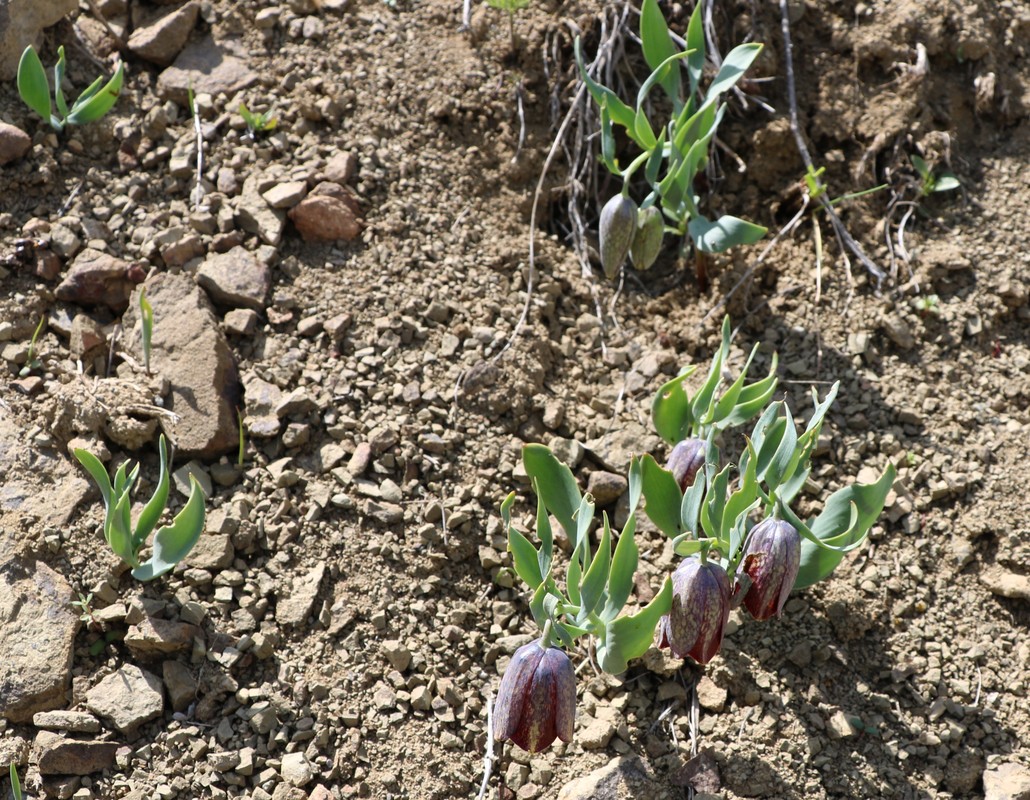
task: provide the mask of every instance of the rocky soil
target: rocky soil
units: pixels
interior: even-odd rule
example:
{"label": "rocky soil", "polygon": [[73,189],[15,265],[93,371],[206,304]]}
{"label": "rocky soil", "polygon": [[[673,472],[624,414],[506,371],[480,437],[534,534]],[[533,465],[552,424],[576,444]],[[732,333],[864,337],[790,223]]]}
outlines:
{"label": "rocky soil", "polygon": [[[47,29],[39,40],[45,65],[66,45],[71,83],[80,89],[124,55],[128,82],[113,112],[96,124],[55,134],[19,102],[9,60],[0,61],[0,763],[15,762],[33,798],[473,798],[482,778],[488,704],[510,655],[533,634],[525,595],[514,583],[497,508],[511,489],[525,530],[534,506],[518,456],[523,442],[547,442],[569,459],[585,487],[644,451],[665,457],[648,419],[652,392],[687,363],[706,363],[716,342],[722,300],[735,320],[734,366],[760,340],[758,371],[779,351],[781,384],[800,415],[811,410],[810,387],[843,382],[805,498],[810,512],[839,484],[898,466],[898,480],[868,546],[846,559],[830,582],[792,597],[781,620],[758,625],[735,614],[722,653],[701,674],[654,651],[619,678],[595,675],[581,652],[576,738],[535,757],[504,749],[487,797],[1030,798],[1030,531],[1023,474],[1030,443],[1030,124],[1030,12],[1019,2],[791,2],[801,124],[833,197],[886,182],[891,188],[839,206],[845,224],[888,277],[880,284],[856,261],[845,265],[830,228],[820,219],[824,260],[818,268],[812,219],[778,243],[740,291],[762,245],[716,259],[707,291],[667,251],[651,273],[629,280],[616,301],[597,270],[586,277],[570,243],[564,150],[545,181],[528,318],[509,348],[527,297],[529,222],[534,187],[574,87],[572,32],[597,44],[597,4],[541,0],[516,16],[514,47],[504,14],[476,5],[468,31],[451,0],[96,1]],[[789,130],[778,4],[716,0],[711,23],[722,48],[749,37],[766,43],[755,83],[733,103],[706,202],[778,229],[797,211],[804,168]],[[176,442],[175,511],[195,474],[209,495],[205,536],[174,573],[148,584],[136,583],[101,541],[102,503],[69,451],[86,446],[110,464],[140,460],[143,497],[156,482],[158,432]],[[921,198],[899,248],[896,226],[916,193],[910,154],[957,174],[962,190]],[[644,602],[675,560],[654,528],[641,526]],[[6,1],[0,12],[33,13],[31,31],[55,23],[76,4]],[[156,315],[149,371],[140,345],[139,298],[144,289]],[[238,111],[239,103],[277,117],[275,131],[251,137]],[[692,4],[672,4],[669,18],[682,31]],[[628,39],[624,80],[637,68]]]}

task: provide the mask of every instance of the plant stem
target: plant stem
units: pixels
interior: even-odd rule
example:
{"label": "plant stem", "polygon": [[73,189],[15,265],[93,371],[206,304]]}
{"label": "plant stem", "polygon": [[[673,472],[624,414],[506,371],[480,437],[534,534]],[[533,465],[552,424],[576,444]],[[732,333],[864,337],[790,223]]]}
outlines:
{"label": "plant stem", "polygon": [[547,619],[544,624],[543,631],[540,640],[540,647],[545,650],[552,646],[553,628],[553,624],[551,619]]}
{"label": "plant stem", "polygon": [[645,151],[638,156],[621,174],[624,183],[622,192],[624,196],[628,196],[628,188],[629,182],[634,172],[651,157],[651,151]]}

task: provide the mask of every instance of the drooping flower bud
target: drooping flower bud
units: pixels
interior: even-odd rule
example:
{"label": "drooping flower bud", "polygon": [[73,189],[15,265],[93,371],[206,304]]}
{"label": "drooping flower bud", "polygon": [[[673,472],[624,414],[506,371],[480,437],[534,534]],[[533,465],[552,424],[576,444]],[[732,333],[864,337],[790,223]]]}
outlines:
{"label": "drooping flower bud", "polygon": [[637,230],[637,205],[633,200],[620,194],[612,198],[606,203],[601,212],[599,224],[600,256],[605,275],[610,279],[615,277],[625,260]]}
{"label": "drooping flower bud", "polygon": [[801,540],[797,531],[790,523],[777,519],[769,518],[755,526],[750,532],[745,545],[741,562],[743,572],[750,578],[751,583],[743,597],[743,604],[756,620],[764,620],[780,615],[799,572],[800,564]]}
{"label": "drooping flower bud", "polygon": [[630,248],[630,257],[635,268],[641,271],[649,269],[655,262],[661,249],[664,232],[664,223],[661,212],[655,206],[651,206],[638,212],[637,223],[637,229]]}
{"label": "drooping flower bud", "polygon": [[685,491],[690,486],[694,484],[697,473],[704,464],[706,456],[706,446],[703,440],[694,438],[681,441],[671,450],[665,469],[671,472],[679,485],[681,491]]}
{"label": "drooping flower bud", "polygon": [[689,656],[702,665],[711,660],[720,649],[730,609],[730,586],[725,570],[719,565],[710,561],[703,563],[699,557],[691,557],[684,560],[672,575],[673,595],[670,613],[661,619],[656,630],[656,642],[659,647],[669,646],[673,655],[679,658]]}
{"label": "drooping flower bud", "polygon": [[519,648],[513,656],[502,678],[494,710],[494,738],[499,741],[510,740],[526,751],[534,753],[544,750],[557,738],[568,743],[573,737],[576,696],[574,667],[563,650],[552,646],[545,649],[538,640]]}

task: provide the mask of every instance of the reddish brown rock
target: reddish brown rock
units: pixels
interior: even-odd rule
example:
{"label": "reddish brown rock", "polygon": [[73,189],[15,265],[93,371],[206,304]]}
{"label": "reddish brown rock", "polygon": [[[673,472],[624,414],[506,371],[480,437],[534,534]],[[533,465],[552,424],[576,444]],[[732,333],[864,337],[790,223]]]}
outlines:
{"label": "reddish brown rock", "polygon": [[87,248],[76,257],[64,278],[55,291],[56,298],[63,301],[83,305],[105,305],[117,312],[124,311],[128,305],[129,298],[135,286],[144,276],[128,262],[103,252]]}
{"label": "reddish brown rock", "polygon": [[6,164],[24,156],[31,147],[31,139],[29,135],[16,126],[0,121],[0,165]]}
{"label": "reddish brown rock", "polygon": [[289,212],[289,216],[303,239],[310,242],[352,241],[359,235],[362,229],[361,221],[351,204],[340,198],[326,195],[309,195]]}

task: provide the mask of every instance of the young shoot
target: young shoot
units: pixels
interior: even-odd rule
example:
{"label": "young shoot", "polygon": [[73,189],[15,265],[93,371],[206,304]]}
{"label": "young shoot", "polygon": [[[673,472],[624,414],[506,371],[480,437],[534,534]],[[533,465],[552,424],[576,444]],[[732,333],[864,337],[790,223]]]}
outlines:
{"label": "young shoot", "polygon": [[516,46],[514,23],[515,13],[519,10],[528,6],[531,0],[485,0],[490,7],[507,13],[509,22],[509,30],[512,50],[514,51]]}
{"label": "young shoot", "polygon": [[41,315],[30,342],[25,365],[19,372],[19,377],[25,377],[31,374],[35,370],[41,368],[41,363],[38,357],[37,347],[39,337],[45,325],[46,317]]}
{"label": "young shoot", "polygon": [[83,91],[69,108],[62,87],[66,71],[66,60],[63,46],[58,48],[58,61],[54,68],[53,104],[51,103],[50,90],[46,73],[40,59],[33,46],[29,45],[23,52],[19,63],[17,75],[17,87],[22,100],[57,131],[61,131],[68,125],[80,125],[99,120],[113,107],[119,96],[124,80],[124,65],[119,61],[115,74],[105,83],[103,77],[99,77]]}
{"label": "young shoot", "polygon": [[933,193],[949,191],[959,188],[960,182],[954,174],[947,170],[933,171],[923,158],[913,154],[910,158],[912,165],[921,178],[920,191],[920,197],[926,197]]}
{"label": "young shoot", "polygon": [[142,287],[140,292],[139,301],[142,331],[141,337],[143,353],[144,365],[147,375],[151,374],[150,360],[151,352],[151,342],[153,329],[154,315],[153,309],[146,297],[146,288]]}
{"label": "young shoot", "polygon": [[276,129],[278,120],[274,117],[271,109],[259,114],[248,109],[245,103],[241,102],[239,108],[239,112],[247,127],[248,131],[248,136],[253,139],[270,133]]}
{"label": "young shoot", "polygon": [[158,484],[153,495],[141,511],[133,527],[131,518],[131,497],[139,472],[139,463],[127,472],[127,462],[119,465],[113,484],[103,463],[89,451],[77,449],[72,453],[99,486],[105,506],[104,538],[115,554],[132,567],[132,575],[139,580],[148,581],[167,573],[186,557],[198,540],[204,526],[205,512],[205,495],[195,477],[190,476],[191,487],[188,500],[171,524],[160,528],[154,533],[151,558],[141,563],[140,552],[165,509],[169,493],[169,461],[165,436],[159,438],[160,468]]}

